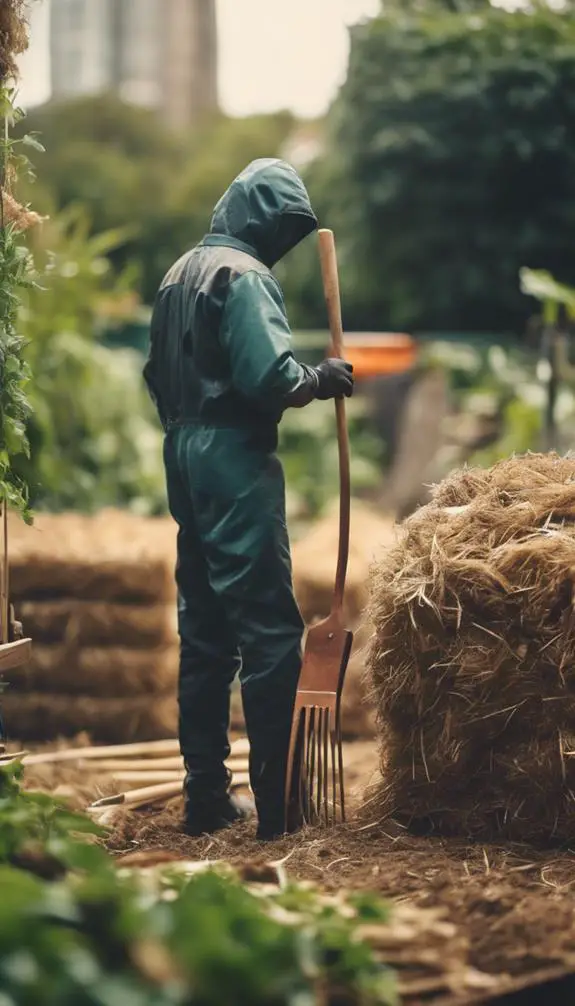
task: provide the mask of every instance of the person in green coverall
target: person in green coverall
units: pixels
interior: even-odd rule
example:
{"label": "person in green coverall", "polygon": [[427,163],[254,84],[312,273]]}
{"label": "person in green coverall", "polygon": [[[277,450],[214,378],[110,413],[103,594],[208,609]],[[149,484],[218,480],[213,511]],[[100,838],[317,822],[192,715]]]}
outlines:
{"label": "person in green coverall", "polygon": [[301,663],[302,619],[293,594],[283,471],[277,455],[278,424],[286,407],[305,407],[310,401],[352,395],[352,365],[330,358],[314,368],[295,362],[281,289],[270,269],[318,225],[304,185],[296,171],[283,160],[255,160],[236,178],[214,208],[209,234],[175,263],[164,278],[155,301],[144,377],[165,431],[164,458],[170,511],[178,526],[177,586],[180,643],[179,714],[180,743],[186,769],[184,830],[193,835],[216,831],[245,816],[245,806],[229,792],[230,776],[224,764],[230,753],[228,737],[231,684],[239,671],[250,752],[250,779],[258,816],[258,838],[271,839],[285,832],[284,793],[290,726]]}

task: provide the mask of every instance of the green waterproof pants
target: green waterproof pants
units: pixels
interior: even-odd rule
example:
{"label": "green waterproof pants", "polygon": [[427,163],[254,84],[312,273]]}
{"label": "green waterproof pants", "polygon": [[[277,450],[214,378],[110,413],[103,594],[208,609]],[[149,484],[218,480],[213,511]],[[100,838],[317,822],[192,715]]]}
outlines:
{"label": "green waterproof pants", "polygon": [[293,594],[290,553],[285,516],[285,490],[282,466],[274,451],[263,447],[256,432],[208,428],[191,424],[171,428],[165,437],[164,454],[170,510],[179,527],[177,569],[179,634],[181,646],[179,689],[180,744],[187,771],[185,790],[188,815],[203,809],[228,786],[224,762],[229,753],[228,733],[231,683],[239,671],[246,726],[251,748],[249,772],[261,826],[281,829],[290,725],[301,662],[302,619]]}

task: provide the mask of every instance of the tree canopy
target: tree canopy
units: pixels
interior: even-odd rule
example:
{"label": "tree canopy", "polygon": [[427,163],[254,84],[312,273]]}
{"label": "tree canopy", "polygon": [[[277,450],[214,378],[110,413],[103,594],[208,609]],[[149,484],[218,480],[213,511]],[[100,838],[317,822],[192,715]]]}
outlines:
{"label": "tree canopy", "polygon": [[[409,5],[386,4],[384,14],[353,29],[348,78],[329,116],[329,143],[324,161],[313,166],[307,178],[319,215],[337,230],[348,326],[365,328],[490,330],[522,329],[529,306],[518,288],[520,267],[547,268],[560,280],[567,281],[575,274],[575,28],[572,13],[555,11],[541,4],[513,13],[484,3],[415,1]],[[303,282],[304,303],[298,293],[306,268],[300,260],[285,280],[300,322],[317,324],[322,306],[318,286]]]}
{"label": "tree canopy", "polygon": [[77,203],[84,205],[94,233],[125,226],[132,232],[111,257],[118,269],[130,261],[139,266],[141,291],[147,302],[153,298],[162,276],[174,259],[204,235],[215,202],[237,173],[253,158],[276,155],[293,127],[293,116],[286,112],[236,119],[219,115],[190,134],[176,134],[165,127],[153,112],[125,104],[113,96],[104,95],[62,103],[49,103],[27,116],[27,132],[38,132],[47,151],[35,162],[41,166],[41,180],[35,187],[35,203],[41,211],[57,211]]}

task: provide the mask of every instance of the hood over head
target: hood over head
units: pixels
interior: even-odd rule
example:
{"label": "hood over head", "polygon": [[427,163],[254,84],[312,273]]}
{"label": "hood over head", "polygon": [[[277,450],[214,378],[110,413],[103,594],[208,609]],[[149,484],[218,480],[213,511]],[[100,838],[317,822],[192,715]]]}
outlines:
{"label": "hood over head", "polygon": [[235,179],[216,205],[211,222],[210,233],[234,237],[253,249],[259,259],[270,268],[318,226],[304,183],[293,167],[283,160],[266,158],[253,161]]}

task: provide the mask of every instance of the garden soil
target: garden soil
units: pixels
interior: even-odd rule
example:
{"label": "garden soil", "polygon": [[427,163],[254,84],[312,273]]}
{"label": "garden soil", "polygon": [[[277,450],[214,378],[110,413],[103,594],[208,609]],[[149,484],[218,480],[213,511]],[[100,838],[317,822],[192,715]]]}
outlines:
{"label": "garden soil", "polygon": [[[119,858],[133,853],[150,854],[155,858],[222,859],[241,867],[245,877],[269,861],[282,861],[290,879],[310,882],[329,891],[347,889],[376,891],[383,896],[424,908],[440,908],[470,944],[469,963],[482,972],[498,976],[501,994],[529,979],[575,968],[575,855],[568,849],[551,853],[520,845],[474,845],[452,840],[413,837],[394,823],[354,819],[353,808],[377,776],[377,755],[374,741],[358,741],[345,746],[346,776],[352,809],[348,823],[327,829],[310,829],[275,843],[265,844],[255,841],[253,824],[244,824],[206,838],[192,839],[180,833],[181,800],[176,799],[159,811],[121,812],[106,845]],[[113,791],[111,783],[86,777],[86,770],[63,764],[27,770],[26,785],[57,793],[79,808],[98,795],[105,795]],[[468,998],[414,999],[409,1002],[459,1003],[488,1000]]]}

